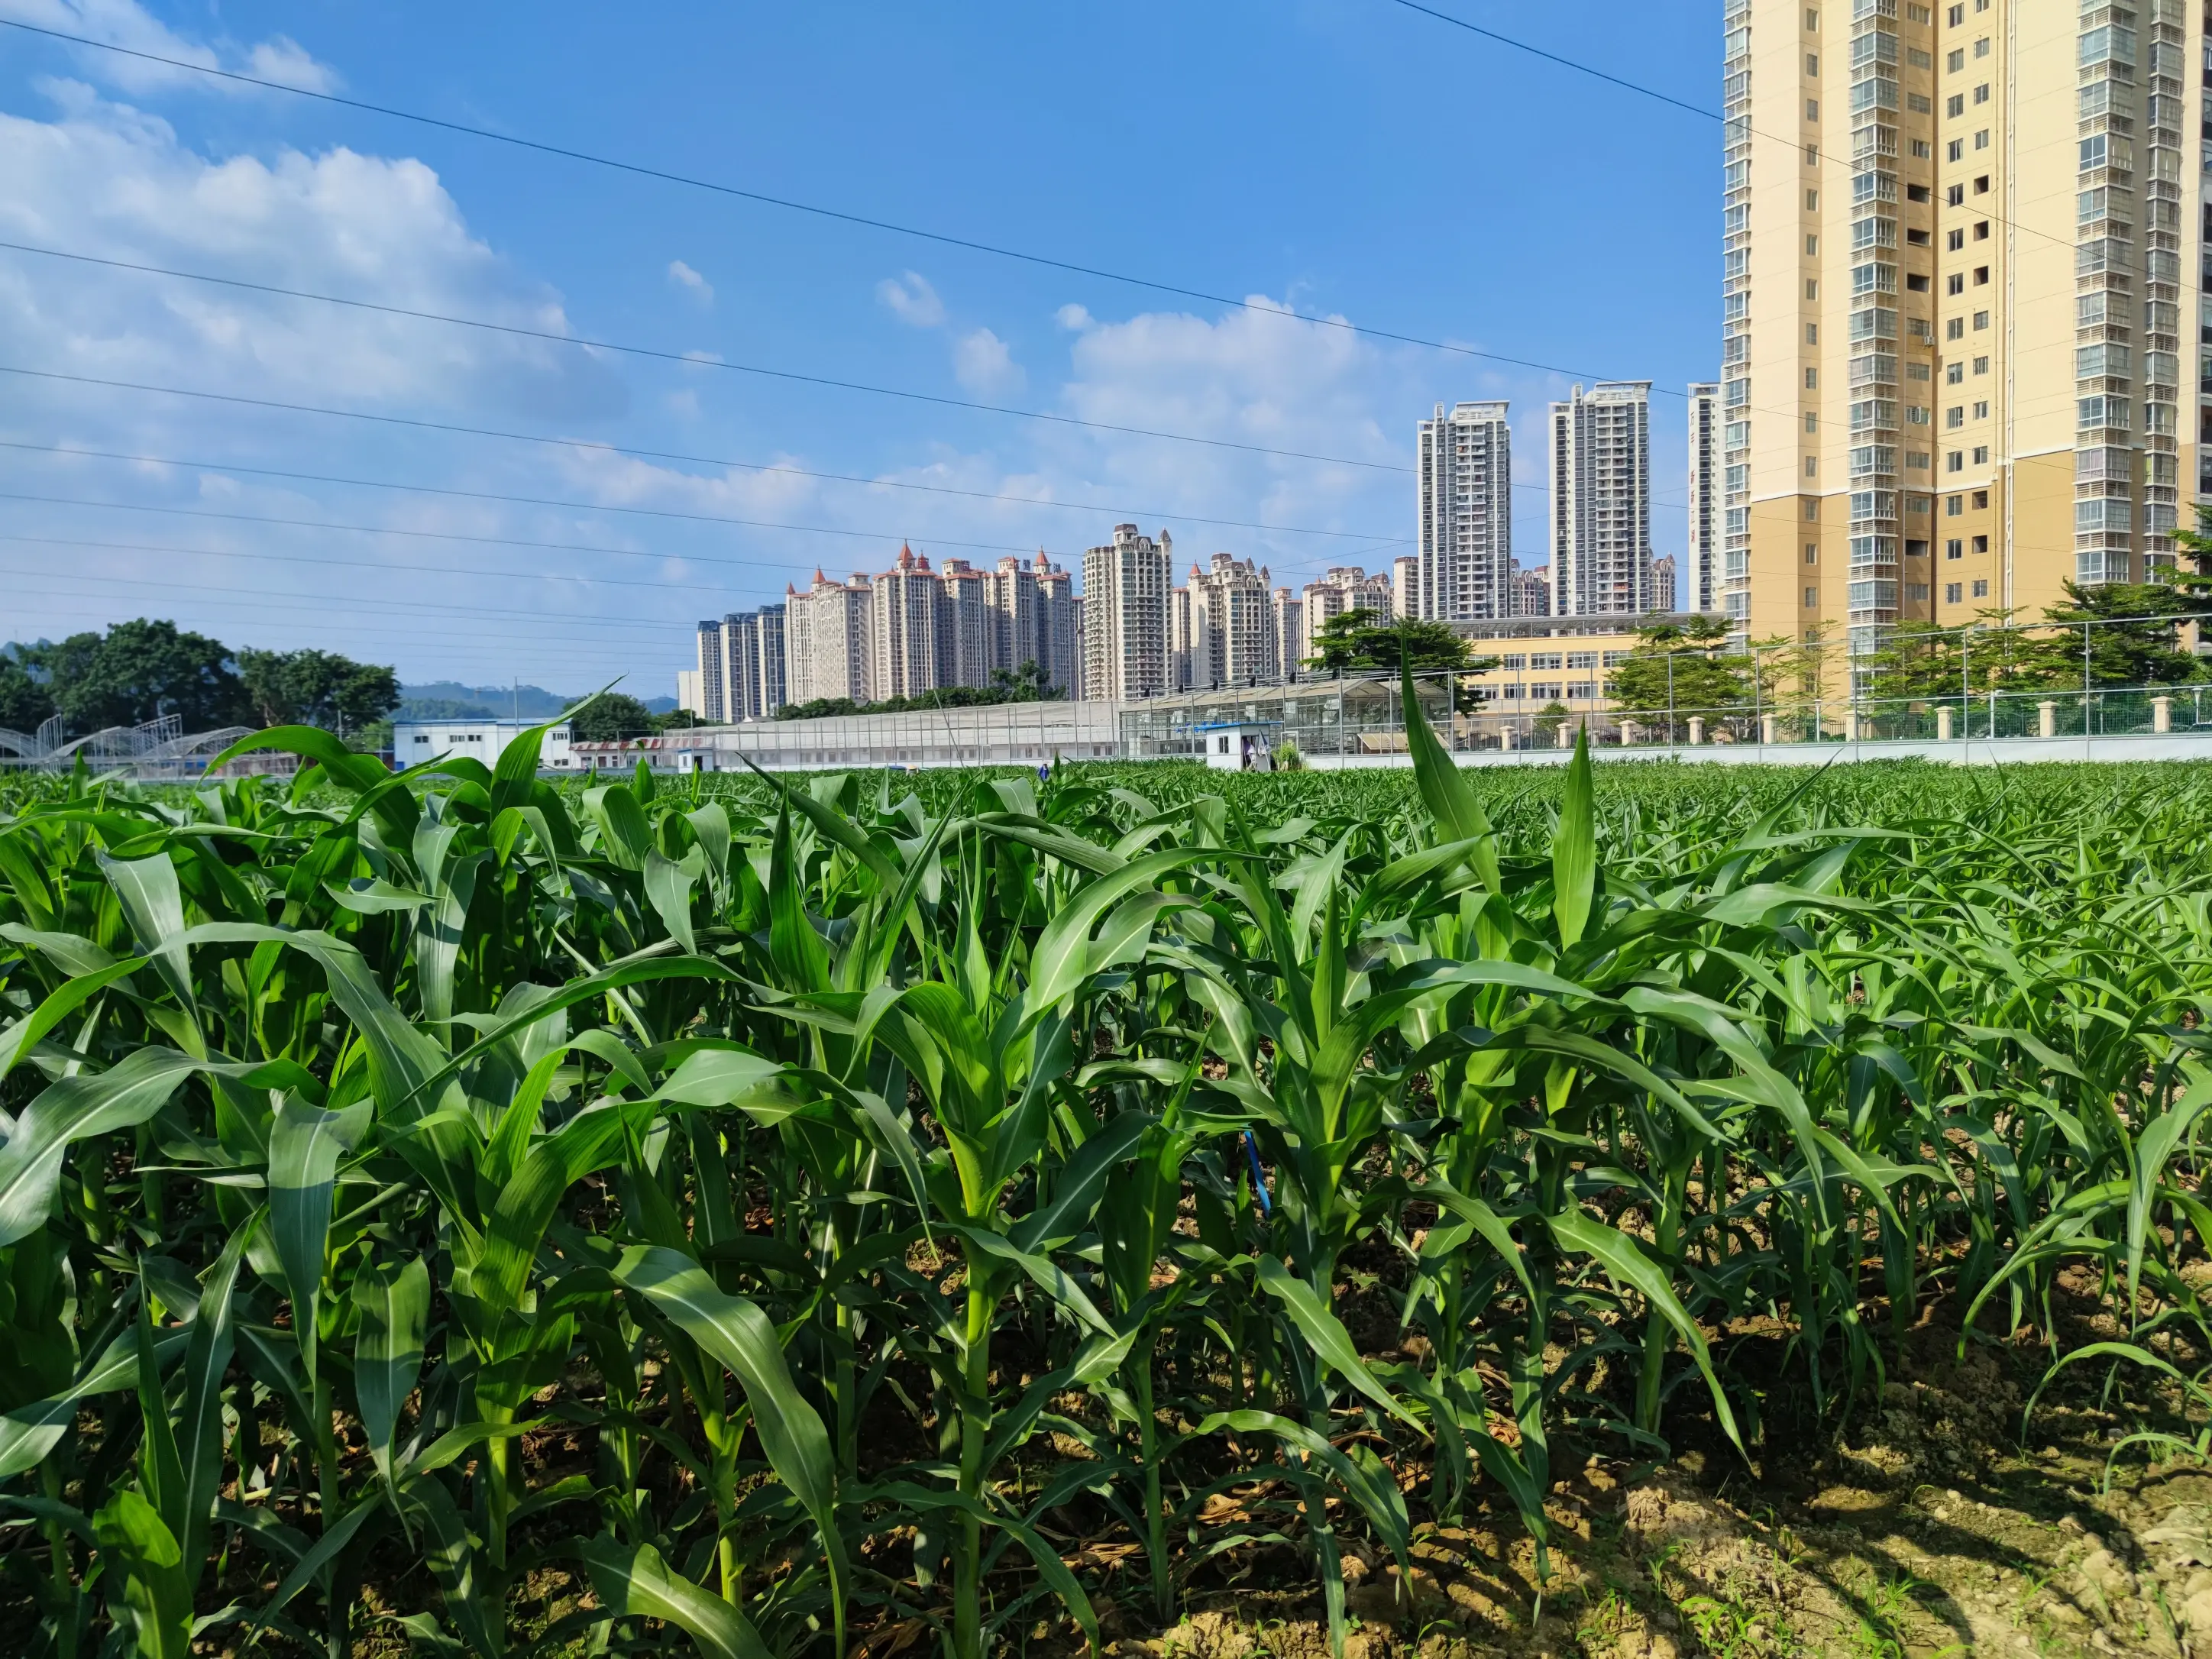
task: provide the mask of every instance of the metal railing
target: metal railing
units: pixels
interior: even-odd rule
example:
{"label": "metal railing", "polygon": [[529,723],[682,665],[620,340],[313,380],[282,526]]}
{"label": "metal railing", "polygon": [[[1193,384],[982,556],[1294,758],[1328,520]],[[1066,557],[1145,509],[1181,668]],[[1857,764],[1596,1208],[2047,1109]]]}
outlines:
{"label": "metal railing", "polygon": [[[1729,647],[1705,644],[1638,654],[1638,661],[1666,663],[1665,696],[1641,708],[1612,693],[1622,665],[1587,679],[1597,695],[1546,701],[1507,695],[1529,680],[1436,672],[1415,675],[1415,695],[1433,732],[1455,753],[1565,746],[1583,729],[1597,746],[1651,749],[1729,744],[1790,744],[2212,733],[2212,680],[2124,683],[2114,668],[2141,664],[2146,647],[2158,671],[2195,672],[2200,660],[2181,636],[2211,618],[2169,616],[1890,632],[1878,651],[1853,653],[1849,641]],[[1374,672],[1182,693],[1123,708],[1121,750],[1129,758],[1200,757],[1201,729],[1231,724],[1261,726],[1309,758],[1352,763],[1406,752],[1406,728],[1397,676]],[[2112,634],[2100,645],[2098,629],[2133,629],[2136,653],[2114,655]],[[1723,700],[1694,695],[1721,668],[1735,692]],[[2170,630],[2174,649],[2154,647],[2157,630]]]}

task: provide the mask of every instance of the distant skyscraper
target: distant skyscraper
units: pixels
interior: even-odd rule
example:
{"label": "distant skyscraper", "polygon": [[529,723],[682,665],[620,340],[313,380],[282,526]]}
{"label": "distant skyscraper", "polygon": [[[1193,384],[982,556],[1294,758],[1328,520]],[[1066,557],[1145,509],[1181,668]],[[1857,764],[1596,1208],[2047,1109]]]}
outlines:
{"label": "distant skyscraper", "polygon": [[1304,599],[1294,590],[1288,587],[1277,587],[1273,593],[1273,618],[1279,677],[1288,678],[1304,668],[1303,659],[1305,652]]}
{"label": "distant skyscraper", "polygon": [[1275,680],[1281,672],[1279,629],[1273,611],[1272,579],[1267,568],[1224,552],[1214,554],[1206,572],[1193,567],[1189,589],[1193,637],[1193,684],[1201,686],[1246,684]]}
{"label": "distant skyscraper", "polygon": [[1672,555],[1660,556],[1652,562],[1648,584],[1650,611],[1656,613],[1673,613],[1682,608],[1679,604],[1677,562]]}
{"label": "distant skyscraper", "polygon": [[1394,615],[1399,617],[1416,617],[1420,615],[1419,605],[1420,560],[1417,556],[1403,555],[1394,560],[1391,578],[1392,605]]}
{"label": "distant skyscraper", "polygon": [[1569,399],[1552,405],[1551,477],[1553,607],[1555,616],[1637,614],[1647,610],[1650,565],[1649,382],[1608,382],[1593,386],[1587,393],[1577,385]]}
{"label": "distant skyscraper", "polygon": [[1201,637],[1204,615],[1198,599],[1199,567],[1193,563],[1188,583],[1171,588],[1169,597],[1169,656],[1168,676],[1170,689],[1184,690],[1204,684]]}
{"label": "distant skyscraper", "polygon": [[721,624],[721,720],[732,723],[772,718],[787,699],[786,607],[777,605],[726,616]]}
{"label": "distant skyscraper", "polygon": [[1723,430],[1721,386],[1717,383],[1692,384],[1688,391],[1688,535],[1683,586],[1676,608],[1706,612],[1714,610],[1723,520]]}
{"label": "distant skyscraper", "polygon": [[913,697],[939,687],[942,584],[925,556],[918,556],[904,544],[893,569],[875,575],[872,584],[872,659],[877,700]]}
{"label": "distant skyscraper", "polygon": [[1550,567],[1547,565],[1525,569],[1516,566],[1511,579],[1511,599],[1510,616],[1516,617],[1545,617],[1551,614],[1552,595]]}
{"label": "distant skyscraper", "polygon": [[961,559],[947,558],[944,562],[938,630],[937,685],[981,688],[989,684],[992,671],[1001,665],[999,620],[989,602],[994,580]]}
{"label": "distant skyscraper", "polygon": [[1038,624],[1036,659],[1048,676],[1048,683],[1069,700],[1079,699],[1083,649],[1081,641],[1081,601],[1073,594],[1072,576],[1065,568],[1050,562],[1041,549],[1033,562],[1037,588]]}
{"label": "distant skyscraper", "polygon": [[834,581],[817,570],[806,593],[787,593],[786,631],[789,701],[801,703],[826,699],[847,699],[857,703],[870,702],[876,694],[872,663],[872,587],[867,576],[855,573],[849,583]]}
{"label": "distant skyscraper", "polygon": [[702,620],[697,623],[697,667],[702,719],[709,724],[721,724],[726,720],[722,623],[713,620]]}
{"label": "distant skyscraper", "polygon": [[1361,567],[1332,568],[1321,580],[1308,584],[1304,590],[1304,637],[1296,655],[1299,659],[1310,659],[1316,654],[1312,641],[1332,618],[1354,610],[1364,610],[1375,613],[1378,620],[1388,621],[1395,614],[1393,578],[1379,574],[1370,576]]}
{"label": "distant skyscraper", "polygon": [[1084,652],[1081,696],[1095,701],[1123,701],[1159,695],[1168,689],[1168,609],[1172,567],[1171,539],[1164,530],[1157,542],[1139,533],[1135,525],[1116,526],[1113,543],[1088,550],[1085,558],[1083,607]]}
{"label": "distant skyscraper", "polygon": [[1418,616],[1443,621],[1499,618],[1507,610],[1507,588],[1511,569],[1511,442],[1506,402],[1459,403],[1448,416],[1443,404],[1419,426],[1417,465]]}

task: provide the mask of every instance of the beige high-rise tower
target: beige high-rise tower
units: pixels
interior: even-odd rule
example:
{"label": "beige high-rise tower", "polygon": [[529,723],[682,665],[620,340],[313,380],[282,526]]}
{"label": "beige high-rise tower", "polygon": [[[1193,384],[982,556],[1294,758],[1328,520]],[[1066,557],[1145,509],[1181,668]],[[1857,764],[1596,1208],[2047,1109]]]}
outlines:
{"label": "beige high-rise tower", "polygon": [[1991,611],[2033,620],[2063,596],[2063,583],[2154,580],[2173,562],[2172,531],[2197,491],[2200,396],[2184,383],[2184,327],[2198,328],[2206,146],[2197,137],[2205,33],[2203,0],[2094,5],[2051,0],[1731,0],[1725,12],[1722,605],[1744,637],[1825,637],[1863,653],[1899,619],[1963,625]]}

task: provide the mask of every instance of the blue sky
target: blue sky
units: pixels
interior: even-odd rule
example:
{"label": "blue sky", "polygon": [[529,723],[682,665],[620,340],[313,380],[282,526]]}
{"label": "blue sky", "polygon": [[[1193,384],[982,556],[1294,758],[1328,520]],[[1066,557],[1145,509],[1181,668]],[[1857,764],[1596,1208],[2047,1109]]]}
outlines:
{"label": "blue sky", "polygon": [[[1711,373],[1717,333],[1717,126],[1378,0],[1214,0],[1213,3],[720,6],[149,4],[132,0],[0,0],[1,15],[805,201],[1256,302],[1213,305],[702,192],[0,30],[0,239],[713,359],[660,362],[0,251],[0,366],[562,440],[531,443],[0,374],[0,639],[53,636],[131,615],[169,616],[240,645],[316,645],[398,665],[404,677],[670,690],[696,619],[780,597],[787,580],[883,568],[900,544],[979,562],[1042,545],[1071,566],[1120,519],[1174,532],[1179,555],[1255,556],[1294,584],[1338,562],[1385,565],[1411,532],[1413,426],[1436,401],[1510,398],[1521,482],[1543,481],[1543,406],[1571,378],[1312,326],[1285,313],[1327,317],[1678,391]],[[1443,9],[1705,106],[1717,95],[1717,8],[1670,0],[1528,7],[1458,0]],[[1333,458],[1322,463],[1039,422],[756,376],[716,364],[752,366]],[[1682,546],[1682,404],[1655,398],[1657,545]],[[1516,553],[1545,559],[1543,493],[1517,490]],[[696,459],[622,457],[592,443]]]}

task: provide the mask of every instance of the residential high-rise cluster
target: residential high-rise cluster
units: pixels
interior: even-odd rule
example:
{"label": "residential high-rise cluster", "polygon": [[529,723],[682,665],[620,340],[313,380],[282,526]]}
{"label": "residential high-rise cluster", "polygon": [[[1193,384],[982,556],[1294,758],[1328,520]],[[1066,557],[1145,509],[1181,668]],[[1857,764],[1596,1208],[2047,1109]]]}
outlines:
{"label": "residential high-rise cluster", "polygon": [[[2033,616],[2063,597],[2063,584],[2155,580],[2172,568],[2181,487],[2201,488],[2199,436],[2212,410],[2182,380],[2185,308],[2193,311],[2212,140],[2196,134],[2206,19],[2179,0],[2073,5],[2053,0],[1855,0],[1850,7],[1795,0],[1729,0],[1724,15],[1723,331],[1720,388],[1723,603],[1741,635],[1847,637],[1854,656],[1875,650],[1898,622],[1964,624],[1990,611]],[[1703,475],[1693,407],[1692,520]]]}
{"label": "residential high-rise cluster", "polygon": [[807,591],[788,586],[784,604],[699,624],[696,713],[711,724],[773,718],[784,706],[832,698],[864,703],[955,687],[986,687],[998,669],[1012,672],[1034,661],[1048,685],[1068,697],[1080,696],[1080,600],[1073,594],[1070,574],[1040,551],[1031,563],[1009,556],[988,572],[952,558],[933,571],[927,558],[904,546],[891,570],[838,582],[817,570]]}

